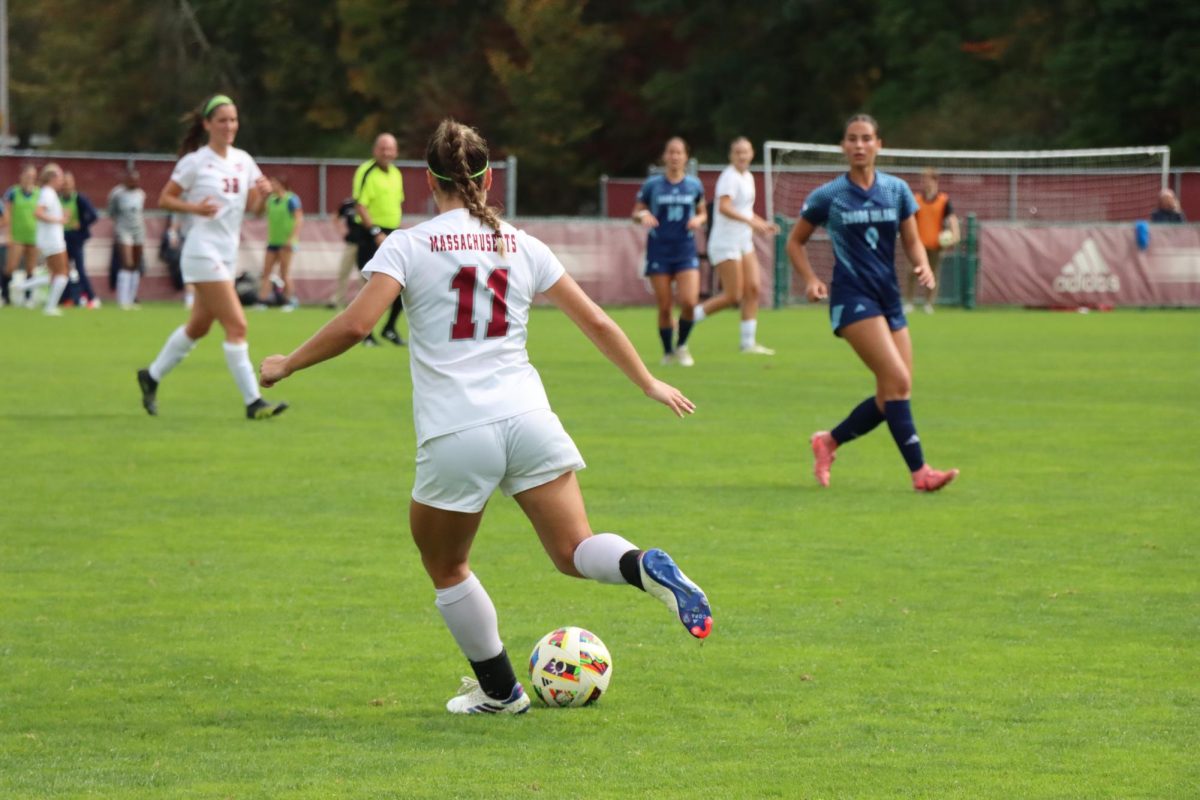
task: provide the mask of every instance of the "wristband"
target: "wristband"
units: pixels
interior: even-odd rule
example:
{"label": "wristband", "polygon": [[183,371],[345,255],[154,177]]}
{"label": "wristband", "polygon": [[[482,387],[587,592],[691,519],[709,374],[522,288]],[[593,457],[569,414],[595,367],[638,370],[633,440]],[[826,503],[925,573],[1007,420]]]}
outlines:
{"label": "wristband", "polygon": [[372,236],[378,236],[382,231],[381,227],[377,225],[370,227],[370,232]]}

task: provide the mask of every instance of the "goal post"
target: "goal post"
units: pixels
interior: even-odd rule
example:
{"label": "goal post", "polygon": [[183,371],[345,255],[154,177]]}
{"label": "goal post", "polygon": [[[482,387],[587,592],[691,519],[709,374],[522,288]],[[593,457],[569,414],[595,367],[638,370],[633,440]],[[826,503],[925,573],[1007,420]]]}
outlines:
{"label": "goal post", "polygon": [[[938,303],[968,305],[973,297],[974,275],[964,273],[977,262],[978,225],[1000,222],[1028,225],[1121,222],[1143,218],[1157,205],[1159,192],[1169,184],[1169,147],[1132,147],[1064,150],[1008,151],[962,151],[882,148],[875,166],[906,181],[916,194],[921,191],[922,173],[931,168],[937,171],[939,190],[947,193],[962,230],[961,242],[942,256],[943,291],[939,291]],[[845,157],[840,146],[770,140],[763,146],[766,215],[780,226],[776,247],[774,306],[779,307],[797,299],[791,285],[791,270],[783,244],[808,193],[847,171]],[[832,276],[833,254],[823,229],[810,239],[809,256],[818,275],[827,281]],[[903,255],[898,253],[899,268],[907,266]]]}

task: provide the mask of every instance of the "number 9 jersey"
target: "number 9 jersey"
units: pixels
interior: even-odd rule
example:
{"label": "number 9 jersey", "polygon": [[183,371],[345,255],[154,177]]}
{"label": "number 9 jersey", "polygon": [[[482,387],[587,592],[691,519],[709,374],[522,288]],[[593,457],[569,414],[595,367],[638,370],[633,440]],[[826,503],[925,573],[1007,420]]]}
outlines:
{"label": "number 9 jersey", "polygon": [[465,209],[455,209],[408,229],[393,231],[362,271],[366,275],[380,273],[400,282],[409,323],[410,364],[413,384],[413,414],[418,446],[431,438],[550,407],[540,376],[530,362],[526,348],[529,315],[534,296],[551,288],[565,273],[564,267],[544,243],[504,222],[499,235]]}

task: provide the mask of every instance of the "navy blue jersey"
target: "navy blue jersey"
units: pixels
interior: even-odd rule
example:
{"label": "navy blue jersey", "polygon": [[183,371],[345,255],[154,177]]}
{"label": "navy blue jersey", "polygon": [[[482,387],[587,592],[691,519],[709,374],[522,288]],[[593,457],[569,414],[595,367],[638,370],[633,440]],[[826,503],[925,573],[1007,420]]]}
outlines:
{"label": "navy blue jersey", "polygon": [[895,264],[895,246],[901,224],[918,210],[915,198],[906,181],[876,170],[874,184],[866,191],[853,183],[845,174],[819,187],[808,196],[800,212],[802,217],[814,226],[824,225],[830,237],[835,257],[832,287],[839,287],[880,299],[890,298],[898,292]]}
{"label": "navy blue jersey", "polygon": [[637,199],[646,206],[658,222],[658,227],[650,229],[648,236],[648,260],[653,261],[660,260],[670,262],[694,258],[696,253],[693,232],[687,228],[687,224],[704,198],[704,189],[699,180],[690,176],[685,176],[677,183],[670,183],[664,175],[660,174],[649,177],[639,191]]}

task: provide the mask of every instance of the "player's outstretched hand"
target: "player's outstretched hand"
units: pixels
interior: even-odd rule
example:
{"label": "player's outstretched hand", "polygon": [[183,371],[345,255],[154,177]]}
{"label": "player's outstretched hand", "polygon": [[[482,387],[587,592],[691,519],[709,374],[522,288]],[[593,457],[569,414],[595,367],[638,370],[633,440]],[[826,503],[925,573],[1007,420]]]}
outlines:
{"label": "player's outstretched hand", "polygon": [[676,388],[656,379],[645,391],[646,396],[667,406],[680,418],[695,411],[695,404],[686,397]]}
{"label": "player's outstretched hand", "polygon": [[291,374],[286,367],[286,356],[278,354],[265,357],[260,366],[260,385],[264,388],[270,388]]}
{"label": "player's outstretched hand", "polygon": [[811,302],[816,302],[828,298],[828,289],[825,283],[819,279],[815,279],[806,284],[805,290],[807,299]]}
{"label": "player's outstretched hand", "polygon": [[933,272],[929,265],[927,264],[920,264],[914,267],[914,272],[920,284],[928,290],[934,290],[936,282]]}

